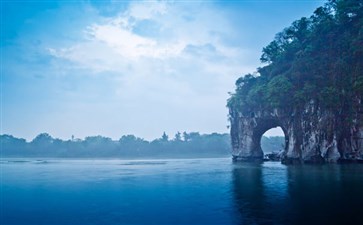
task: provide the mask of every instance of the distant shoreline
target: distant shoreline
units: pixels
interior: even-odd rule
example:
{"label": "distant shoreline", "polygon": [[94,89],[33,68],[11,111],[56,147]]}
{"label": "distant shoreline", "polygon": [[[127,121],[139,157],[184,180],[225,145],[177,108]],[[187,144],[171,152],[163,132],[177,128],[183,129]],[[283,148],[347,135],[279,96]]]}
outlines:
{"label": "distant shoreline", "polygon": [[[0,135],[1,147],[0,157],[25,158],[72,158],[79,159],[88,158],[92,159],[96,158],[109,159],[143,159],[186,158],[215,158],[231,156],[231,148],[230,135],[214,133],[210,134],[200,134],[199,132],[181,133],[178,132],[173,139],[163,132],[161,138],[150,141],[131,135],[122,136],[119,140],[115,141],[110,138],[101,136],[93,136],[87,137],[83,140],[79,139],[63,140],[53,137],[46,133],[39,134],[32,141],[28,142],[24,139],[15,137],[11,135]],[[266,153],[271,152],[278,151],[283,148],[282,143],[284,143],[284,137],[263,137],[261,141],[261,145],[263,149],[267,149]]]}

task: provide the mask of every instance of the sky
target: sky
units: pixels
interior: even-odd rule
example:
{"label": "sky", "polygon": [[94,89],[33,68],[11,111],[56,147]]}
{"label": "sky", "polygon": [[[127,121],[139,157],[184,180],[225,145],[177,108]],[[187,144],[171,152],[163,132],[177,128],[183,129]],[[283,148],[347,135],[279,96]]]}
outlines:
{"label": "sky", "polygon": [[[208,133],[229,133],[228,110],[225,105],[230,93],[234,91],[235,80],[245,74],[255,72],[257,68],[263,66],[259,60],[263,47],[273,40],[275,34],[303,16],[310,16],[318,6],[323,5],[325,1],[313,0],[264,0],[218,1],[114,1],[70,0],[66,1],[32,0],[34,1],[1,0],[1,28],[0,32],[1,68],[1,133],[32,140],[37,134],[45,132],[57,138],[70,139],[73,134],[77,139],[95,135],[107,136],[117,140],[123,135],[131,134],[150,140],[161,137],[164,131],[172,138],[177,131]],[[283,135],[279,129],[268,131],[267,135]]]}

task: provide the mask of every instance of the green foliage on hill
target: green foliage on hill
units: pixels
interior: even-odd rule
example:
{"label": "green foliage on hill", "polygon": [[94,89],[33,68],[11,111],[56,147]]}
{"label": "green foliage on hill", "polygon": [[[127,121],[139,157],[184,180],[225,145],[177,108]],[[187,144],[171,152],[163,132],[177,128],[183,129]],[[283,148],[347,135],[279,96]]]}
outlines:
{"label": "green foliage on hill", "polygon": [[285,137],[281,136],[273,136],[269,137],[265,136],[262,136],[261,141],[261,147],[263,151],[265,154],[273,152],[277,153],[285,149]]}
{"label": "green foliage on hill", "polygon": [[[216,133],[208,134],[201,134],[197,132],[183,132],[183,134],[178,132],[173,139],[166,138],[165,132],[160,138],[151,141],[147,141],[132,135],[124,135],[118,140],[112,140],[111,138],[100,136],[95,136],[87,137],[83,140],[79,139],[63,140],[53,137],[46,133],[40,134],[28,143],[25,139],[14,137],[10,135],[0,135],[0,140],[1,146],[0,153],[1,157],[41,157],[84,158],[178,158],[207,157],[226,157],[230,156],[231,149],[230,138],[229,134],[220,134]],[[275,151],[279,151],[284,142],[284,137],[263,137],[261,143],[263,150],[267,152]]]}
{"label": "green foliage on hill", "polygon": [[168,135],[164,132],[161,137],[152,141],[147,141],[132,135],[124,135],[118,140],[112,140],[111,138],[100,136],[93,136],[87,137],[83,140],[79,139],[63,140],[51,137],[49,134],[45,133],[40,134],[29,142],[24,139],[14,137],[10,135],[0,135],[1,149],[1,157],[57,157],[72,158],[76,157],[83,158],[108,157],[125,158],[155,158],[212,157],[226,157],[230,155],[230,138],[228,134],[219,134],[215,133],[209,134],[201,134],[197,132],[184,133],[182,134],[178,132],[173,139],[169,139]]}
{"label": "green foliage on hill", "polygon": [[231,110],[246,113],[255,110],[278,108],[288,109],[292,106],[299,107],[312,100],[321,107],[332,110],[337,113],[347,112],[358,104],[363,95],[363,0],[330,0],[323,6],[318,8],[310,18],[302,18],[292,23],[292,25],[276,35],[275,39],[264,49],[260,60],[268,65],[257,69],[257,73],[244,75],[236,81],[236,89],[229,99],[227,105]]}

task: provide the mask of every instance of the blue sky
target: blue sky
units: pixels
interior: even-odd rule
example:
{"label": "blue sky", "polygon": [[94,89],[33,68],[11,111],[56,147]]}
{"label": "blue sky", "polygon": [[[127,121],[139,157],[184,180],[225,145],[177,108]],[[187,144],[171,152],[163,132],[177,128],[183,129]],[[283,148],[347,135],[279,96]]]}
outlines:
{"label": "blue sky", "polygon": [[[292,1],[288,0],[250,1],[88,1],[11,1],[1,0],[1,78],[2,98],[1,113],[2,121],[1,133],[10,134],[30,140],[43,131],[59,138],[68,139],[73,135],[79,138],[99,134],[117,139],[126,134],[134,134],[149,140],[160,137],[163,131],[172,136],[178,131],[198,131],[202,133],[228,132],[226,100],[229,92],[234,90],[234,83],[237,78],[247,73],[253,72],[261,65],[259,61],[262,48],[272,40],[275,34],[303,16],[309,16],[325,1],[311,0]],[[281,134],[276,130],[269,135]]]}

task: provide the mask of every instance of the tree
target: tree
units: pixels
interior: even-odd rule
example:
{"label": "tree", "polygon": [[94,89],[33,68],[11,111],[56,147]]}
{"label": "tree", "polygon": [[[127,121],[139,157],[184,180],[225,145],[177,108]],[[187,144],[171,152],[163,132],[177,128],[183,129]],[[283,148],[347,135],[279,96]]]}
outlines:
{"label": "tree", "polygon": [[183,132],[183,135],[184,141],[192,141],[196,140],[202,136],[198,133],[200,132],[194,132],[186,133],[188,132]]}
{"label": "tree", "polygon": [[258,69],[258,73],[245,75],[237,80],[235,92],[230,97],[227,102],[231,118],[238,113],[247,115],[257,109],[272,109],[276,108],[291,109],[292,105],[302,106],[312,100],[317,103],[319,107],[326,108],[337,114],[341,114],[348,118],[353,116],[353,107],[358,108],[363,98],[363,11],[363,2],[355,0],[330,0],[324,6],[317,8],[312,16],[295,21],[288,27],[279,32],[271,42],[263,50],[261,61],[268,64]]}
{"label": "tree", "polygon": [[54,139],[47,133],[42,133],[38,135],[32,140],[31,144],[32,142],[32,144],[41,145],[48,145],[52,143]]}
{"label": "tree", "polygon": [[169,138],[168,135],[167,136],[165,132],[163,132],[163,134],[161,138],[162,141],[167,142]]}
{"label": "tree", "polygon": [[177,141],[181,141],[181,133],[178,131],[175,135],[174,140]]}

